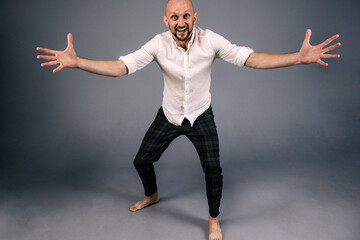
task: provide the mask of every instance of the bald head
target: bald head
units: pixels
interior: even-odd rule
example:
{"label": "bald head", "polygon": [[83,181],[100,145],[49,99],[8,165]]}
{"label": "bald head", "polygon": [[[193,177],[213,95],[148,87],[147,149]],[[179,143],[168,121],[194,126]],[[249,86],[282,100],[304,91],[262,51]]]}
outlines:
{"label": "bald head", "polygon": [[192,3],[191,0],[168,0],[166,6],[166,10],[165,15],[168,15],[169,11],[173,10],[174,9],[184,8],[185,7],[194,13],[194,8]]}

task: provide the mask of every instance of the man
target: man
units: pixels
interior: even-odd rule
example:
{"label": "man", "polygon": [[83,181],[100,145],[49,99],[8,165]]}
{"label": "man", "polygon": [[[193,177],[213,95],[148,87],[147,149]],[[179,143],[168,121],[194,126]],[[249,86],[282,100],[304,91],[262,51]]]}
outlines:
{"label": "man", "polygon": [[68,47],[63,51],[56,51],[39,47],[38,50],[51,55],[41,55],[37,58],[50,61],[40,66],[60,65],[52,72],[57,72],[66,67],[77,68],[93,73],[109,76],[120,76],[133,73],[155,60],[161,68],[164,80],[164,94],[162,106],[159,110],[155,119],[146,134],[134,161],[135,166],[139,174],[145,190],[146,198],[130,207],[130,211],[136,211],[159,201],[153,164],[175,138],[181,135],[186,135],[194,145],[199,155],[202,167],[205,174],[206,187],[209,209],[209,240],[223,239],[218,219],[222,187],[222,172],[219,160],[219,146],[217,132],[211,107],[210,84],[211,67],[215,58],[220,58],[236,65],[260,69],[266,69],[290,66],[297,64],[317,63],[327,67],[326,63],[320,58],[339,58],[339,55],[325,53],[340,46],[340,43],[324,48],[339,36],[335,35],[318,45],[312,46],[309,42],[311,34],[310,28],[306,32],[305,39],[299,52],[282,54],[266,53],[256,53],[251,49],[234,45],[221,36],[209,30],[203,30],[196,26],[197,14],[194,10],[191,0],[169,0],[166,5],[166,14],[163,19],[170,31],[158,34],[141,48],[133,53],[121,57],[116,61],[99,61],[82,58],[77,56],[73,46],[73,39],[72,34],[68,34]]}

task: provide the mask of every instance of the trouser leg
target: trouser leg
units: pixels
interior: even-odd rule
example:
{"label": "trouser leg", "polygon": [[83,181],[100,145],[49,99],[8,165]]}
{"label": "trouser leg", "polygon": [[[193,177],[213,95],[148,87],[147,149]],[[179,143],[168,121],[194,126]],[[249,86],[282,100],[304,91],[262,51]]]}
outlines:
{"label": "trouser leg", "polygon": [[206,186],[206,190],[209,208],[209,214],[213,217],[217,217],[219,214],[220,203],[222,194],[223,178],[222,173],[222,169],[220,165],[219,154],[219,145],[218,136],[211,107],[200,116],[198,118],[195,122],[190,132],[187,136],[193,143],[199,155],[202,167],[205,174]]}
{"label": "trouser leg", "polygon": [[162,108],[160,108],[155,119],[149,128],[143,139],[142,143],[138,152],[134,160],[134,165],[141,179],[142,183],[144,187],[145,195],[150,196],[157,191],[156,177],[153,163],[157,161],[165,150],[169,145],[178,135],[177,131],[175,126],[168,122],[163,112]]}

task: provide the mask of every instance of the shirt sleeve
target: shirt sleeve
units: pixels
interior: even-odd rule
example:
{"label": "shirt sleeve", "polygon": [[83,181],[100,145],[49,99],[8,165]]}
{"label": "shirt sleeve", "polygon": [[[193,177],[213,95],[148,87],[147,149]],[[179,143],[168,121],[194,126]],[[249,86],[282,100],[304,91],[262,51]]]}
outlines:
{"label": "shirt sleeve", "polygon": [[210,44],[215,52],[216,53],[216,57],[220,58],[228,62],[236,65],[240,67],[244,66],[249,56],[253,51],[251,48],[246,47],[242,46],[238,46],[232,43],[220,35],[208,30],[209,32],[209,38]]}
{"label": "shirt sleeve", "polygon": [[128,74],[131,74],[143,68],[154,60],[155,56],[159,49],[159,36],[157,35],[138,50],[134,52],[124,56],[119,57],[119,60],[121,60],[124,62],[128,69]]}

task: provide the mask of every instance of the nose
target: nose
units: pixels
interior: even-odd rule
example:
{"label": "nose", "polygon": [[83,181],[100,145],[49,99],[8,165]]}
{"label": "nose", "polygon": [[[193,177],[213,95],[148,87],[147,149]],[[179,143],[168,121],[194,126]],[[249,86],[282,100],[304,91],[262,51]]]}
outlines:
{"label": "nose", "polygon": [[185,26],[185,22],[184,18],[179,18],[178,25],[180,27],[184,27]]}

